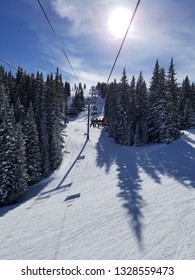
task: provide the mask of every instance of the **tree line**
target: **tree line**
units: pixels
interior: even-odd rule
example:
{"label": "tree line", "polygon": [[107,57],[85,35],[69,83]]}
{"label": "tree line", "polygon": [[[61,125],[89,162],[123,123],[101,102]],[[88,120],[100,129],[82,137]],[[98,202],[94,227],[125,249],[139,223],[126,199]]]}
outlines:
{"label": "tree line", "polygon": [[108,85],[104,84],[98,83],[97,87],[100,88],[103,97],[105,97],[105,114],[107,125],[107,129],[109,136],[113,137],[117,143],[124,145],[141,145],[153,142],[158,143],[169,143],[180,137],[180,131],[184,129],[195,128],[195,87],[194,83],[191,83],[187,75],[181,85],[178,84],[173,60],[172,58],[167,73],[166,73],[164,68],[159,65],[159,61],[157,59],[154,67],[152,77],[148,89],[141,70],[138,79],[136,80],[134,75],[129,84],[125,68],[124,69],[121,80],[117,84],[116,80]]}
{"label": "tree line", "polygon": [[35,76],[35,74],[27,75],[20,67],[14,77],[11,72],[6,72],[2,66],[0,68],[0,206],[16,202],[28,189],[31,185],[39,181],[42,177],[47,175],[58,167],[62,160],[62,156],[63,140],[61,132],[64,127],[64,118],[67,108],[67,98],[70,94],[70,84],[67,82],[63,83],[61,75],[57,69],[55,74],[48,74],[45,81],[42,73],[38,71]]}

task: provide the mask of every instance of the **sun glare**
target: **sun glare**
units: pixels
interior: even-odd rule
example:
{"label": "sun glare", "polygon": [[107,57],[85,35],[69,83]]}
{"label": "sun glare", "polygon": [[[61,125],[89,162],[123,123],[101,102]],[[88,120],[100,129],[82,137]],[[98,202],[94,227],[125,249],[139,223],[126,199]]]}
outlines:
{"label": "sun glare", "polygon": [[108,23],[109,29],[112,34],[117,38],[121,38],[124,36],[130,21],[130,17],[131,15],[130,11],[126,8],[122,7],[118,7],[111,12]]}

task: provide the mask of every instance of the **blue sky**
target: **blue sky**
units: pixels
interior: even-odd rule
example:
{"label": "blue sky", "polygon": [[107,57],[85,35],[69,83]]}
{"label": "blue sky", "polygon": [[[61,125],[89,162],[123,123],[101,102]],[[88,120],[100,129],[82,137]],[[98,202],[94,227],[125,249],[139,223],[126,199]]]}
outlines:
{"label": "blue sky", "polygon": [[[182,82],[187,74],[193,83],[195,79],[195,6],[194,0],[141,0],[140,4],[124,46],[110,80],[111,82],[115,78],[119,81],[125,66],[129,81],[133,75],[138,76],[141,69],[148,85],[151,78],[155,62],[158,57],[161,66],[167,70],[173,56],[178,82]],[[122,38],[116,38],[110,31],[108,25],[109,17],[113,9],[120,6],[128,8],[132,14],[138,0],[40,0],[66,52],[80,82],[87,84],[88,88],[98,82],[106,82],[121,42]],[[20,66],[28,73],[34,73],[38,70],[42,71],[45,78],[47,73],[55,72],[58,66],[65,80],[73,85],[77,82],[41,10],[37,0],[1,0],[0,17],[0,57],[16,66]],[[15,70],[0,62],[8,70]]]}

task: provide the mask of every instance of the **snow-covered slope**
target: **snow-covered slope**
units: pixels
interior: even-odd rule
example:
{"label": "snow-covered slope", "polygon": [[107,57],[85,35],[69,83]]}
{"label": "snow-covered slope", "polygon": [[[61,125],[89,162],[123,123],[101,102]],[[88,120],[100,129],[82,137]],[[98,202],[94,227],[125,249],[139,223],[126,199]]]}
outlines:
{"label": "snow-covered slope", "polygon": [[0,209],[0,259],[195,259],[195,136],[195,130],[187,131],[180,139],[169,145],[163,144],[140,147],[126,147],[116,144],[106,133],[104,129],[90,128],[90,140],[86,143],[87,119],[86,113],[84,111],[78,119],[71,120],[64,132],[66,144],[63,163],[56,172],[32,188],[26,196],[22,203]]}

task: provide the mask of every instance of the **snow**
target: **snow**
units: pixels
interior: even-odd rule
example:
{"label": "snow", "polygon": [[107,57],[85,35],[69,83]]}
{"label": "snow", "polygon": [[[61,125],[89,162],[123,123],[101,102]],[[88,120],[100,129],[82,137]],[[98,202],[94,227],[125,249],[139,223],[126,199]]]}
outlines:
{"label": "snow", "polygon": [[78,118],[71,119],[63,133],[65,140],[64,158],[60,168],[51,175],[32,187],[21,203],[6,207],[0,208],[0,259],[81,259],[122,259],[195,259],[195,164],[195,130],[185,131],[183,136],[171,144],[158,144],[139,147],[127,147],[118,145],[107,134],[104,128],[90,128],[90,139],[86,142],[87,122],[87,112],[82,112]]}

